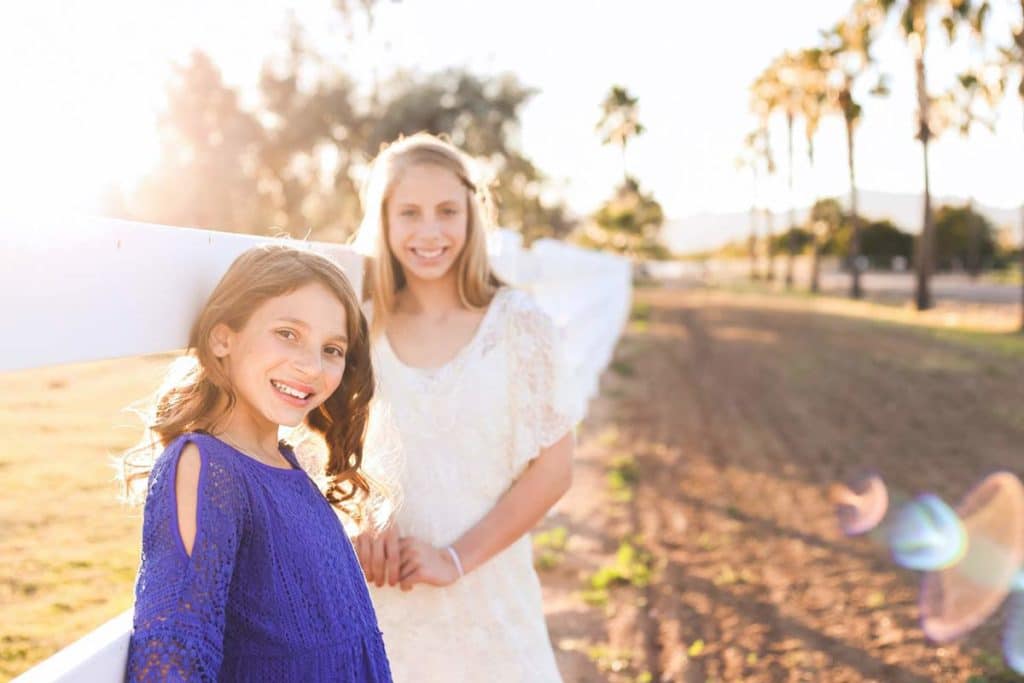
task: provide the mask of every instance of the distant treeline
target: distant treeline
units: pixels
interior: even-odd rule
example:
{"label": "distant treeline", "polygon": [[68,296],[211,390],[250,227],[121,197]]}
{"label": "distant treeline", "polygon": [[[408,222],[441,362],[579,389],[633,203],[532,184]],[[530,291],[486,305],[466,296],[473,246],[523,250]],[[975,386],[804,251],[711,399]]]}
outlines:
{"label": "distant treeline", "polygon": [[[974,274],[987,270],[1009,268],[1019,253],[1019,248],[1000,240],[999,228],[969,205],[943,206],[936,212],[936,233],[935,256],[937,269],[944,271],[966,271]],[[819,243],[820,254],[839,258],[845,263],[851,252],[852,220],[850,214],[839,209],[835,198],[818,201],[810,216],[838,216],[838,219],[811,221],[807,225],[772,236],[771,248],[776,254],[785,252],[792,236],[798,252],[812,252],[816,235]],[[874,269],[889,269],[901,261],[906,267],[913,262],[915,235],[888,220],[869,221],[862,218],[860,253]],[[747,258],[750,253],[749,238],[732,242],[706,255],[733,258]]]}

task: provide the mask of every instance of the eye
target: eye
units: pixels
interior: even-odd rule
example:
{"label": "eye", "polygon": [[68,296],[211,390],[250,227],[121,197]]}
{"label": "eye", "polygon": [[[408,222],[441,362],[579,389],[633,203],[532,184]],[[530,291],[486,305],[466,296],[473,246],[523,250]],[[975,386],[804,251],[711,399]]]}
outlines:
{"label": "eye", "polygon": [[453,216],[457,214],[458,212],[456,209],[449,207],[442,209],[442,213],[447,216]]}
{"label": "eye", "polygon": [[346,354],[346,348],[332,345],[324,348],[326,354],[340,358],[344,358]]}
{"label": "eye", "polygon": [[411,208],[407,208],[401,210],[399,215],[405,217],[410,217],[414,216],[418,213],[416,209]]}
{"label": "eye", "polygon": [[282,328],[275,331],[276,334],[283,339],[291,341],[297,339],[296,333],[292,330],[288,328]]}

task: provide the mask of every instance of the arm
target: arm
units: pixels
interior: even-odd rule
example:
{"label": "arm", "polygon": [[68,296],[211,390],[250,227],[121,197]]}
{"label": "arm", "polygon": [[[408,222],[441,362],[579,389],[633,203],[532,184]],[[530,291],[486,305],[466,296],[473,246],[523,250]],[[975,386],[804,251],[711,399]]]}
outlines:
{"label": "arm", "polygon": [[[472,571],[492,558],[527,533],[571,486],[574,443],[571,427],[577,421],[558,334],[552,321],[531,300],[521,297],[509,300],[507,342],[509,364],[508,387],[512,424],[508,454],[511,471],[519,473],[509,488],[482,519],[455,541],[452,547],[458,555],[465,572]],[[417,539],[402,539],[402,588],[407,591],[415,583],[446,585],[459,577],[455,562],[445,548],[435,548]]]}
{"label": "arm", "polygon": [[[570,488],[572,480],[572,462],[574,451],[574,437],[569,431],[551,446],[542,449],[540,453],[486,515],[458,539],[452,546],[460,557],[464,571],[468,573],[487,562],[532,529],[547,512]],[[459,578],[457,569],[449,553],[443,548],[436,548],[418,539],[408,537],[401,540],[403,559],[401,570],[402,590],[409,590],[416,582],[439,586],[449,585]]]}
{"label": "arm", "polygon": [[137,584],[134,626],[130,644],[127,681],[215,680],[221,666],[226,604],[241,532],[242,508],[237,490],[229,472],[220,464],[202,456],[196,443],[187,442],[164,454],[154,469],[146,504],[143,535],[143,556]]}

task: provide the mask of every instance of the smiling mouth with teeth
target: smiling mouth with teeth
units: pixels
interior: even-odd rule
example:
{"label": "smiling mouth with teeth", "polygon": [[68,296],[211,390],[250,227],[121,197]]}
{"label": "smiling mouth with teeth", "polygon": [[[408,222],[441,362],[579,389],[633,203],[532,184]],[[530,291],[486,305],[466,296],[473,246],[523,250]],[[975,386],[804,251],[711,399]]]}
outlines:
{"label": "smiling mouth with teeth", "polygon": [[434,258],[444,253],[448,249],[445,247],[438,247],[433,249],[411,248],[411,251],[416,255],[423,258]]}
{"label": "smiling mouth with teeth", "polygon": [[312,394],[301,392],[288,385],[272,380],[271,381],[272,385],[280,392],[292,397],[303,400],[307,399]]}

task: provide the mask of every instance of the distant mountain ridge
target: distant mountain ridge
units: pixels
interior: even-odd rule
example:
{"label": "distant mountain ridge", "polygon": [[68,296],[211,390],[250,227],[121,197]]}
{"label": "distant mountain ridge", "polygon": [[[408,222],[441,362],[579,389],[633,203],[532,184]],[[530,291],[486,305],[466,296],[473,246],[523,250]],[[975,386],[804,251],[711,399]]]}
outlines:
{"label": "distant mountain ridge", "polygon": [[[704,212],[680,219],[668,220],[662,228],[662,236],[667,246],[675,253],[685,253],[715,248],[748,235],[750,227],[750,212],[714,213]],[[918,195],[862,190],[859,194],[858,200],[860,214],[870,220],[889,219],[904,231],[919,232],[923,211],[923,195]],[[1016,232],[1020,229],[1020,209],[991,207],[975,203],[975,208],[986,216],[999,228],[1009,227]],[[788,211],[773,212],[774,232],[779,233],[788,228]],[[946,204],[959,205],[966,203],[966,198],[946,197],[933,197],[933,207],[937,208]],[[798,225],[803,223],[810,208],[805,206],[796,209],[796,218]],[[763,215],[758,220],[758,231],[763,233]],[[839,198],[845,208],[848,204],[848,195]]]}

